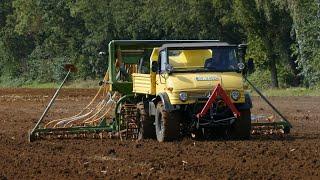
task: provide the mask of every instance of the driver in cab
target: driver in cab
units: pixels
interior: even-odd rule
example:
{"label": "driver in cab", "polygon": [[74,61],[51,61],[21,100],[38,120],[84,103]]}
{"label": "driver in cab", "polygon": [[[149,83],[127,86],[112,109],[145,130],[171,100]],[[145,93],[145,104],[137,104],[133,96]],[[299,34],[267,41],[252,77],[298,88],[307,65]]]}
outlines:
{"label": "driver in cab", "polygon": [[205,69],[210,70],[224,70],[226,68],[224,63],[225,63],[223,56],[223,52],[222,51],[224,50],[217,50],[219,49],[215,50],[214,54],[212,58],[206,59],[204,66]]}

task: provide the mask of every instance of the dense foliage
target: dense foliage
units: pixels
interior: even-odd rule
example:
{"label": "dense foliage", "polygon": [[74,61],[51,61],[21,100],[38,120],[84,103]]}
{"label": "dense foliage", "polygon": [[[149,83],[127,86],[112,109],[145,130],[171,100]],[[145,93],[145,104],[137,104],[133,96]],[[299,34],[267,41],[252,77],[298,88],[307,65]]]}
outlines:
{"label": "dense foliage", "polygon": [[64,74],[62,65],[68,62],[76,64],[80,71],[74,78],[100,78],[106,70],[106,59],[97,56],[99,51],[106,51],[108,42],[113,39],[218,39],[232,43],[241,43],[245,42],[249,44],[248,57],[254,59],[256,66],[256,72],[250,76],[254,81],[262,83],[265,87],[294,86],[314,86],[320,83],[320,0],[314,0],[176,0],[111,0],[107,1],[101,0],[88,1],[84,0],[0,0],[0,81],[14,81],[19,80],[24,83],[29,81],[50,82],[61,80]]}

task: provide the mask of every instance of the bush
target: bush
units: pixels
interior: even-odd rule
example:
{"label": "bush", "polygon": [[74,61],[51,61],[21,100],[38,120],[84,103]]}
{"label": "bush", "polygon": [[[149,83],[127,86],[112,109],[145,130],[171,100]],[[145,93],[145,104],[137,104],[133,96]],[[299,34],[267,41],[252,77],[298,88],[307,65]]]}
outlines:
{"label": "bush", "polygon": [[26,73],[26,75],[29,79],[33,81],[46,82],[54,82],[61,81],[65,76],[67,72],[64,69],[64,65],[71,62],[70,61],[69,59],[65,57],[51,57],[54,56],[43,51],[38,48],[31,54],[29,58],[27,63],[28,69]]}
{"label": "bush", "polygon": [[5,76],[7,75],[3,76],[3,75],[1,76],[0,77],[0,87],[18,87],[22,86],[26,82],[25,78],[22,77],[18,78],[13,78],[9,76]]}
{"label": "bush", "polygon": [[279,84],[280,88],[287,88],[295,85],[295,78],[296,78],[294,74],[290,68],[291,67],[285,66],[281,66],[283,67],[278,67],[278,76]]}
{"label": "bush", "polygon": [[[257,68],[255,72],[248,76],[250,77],[248,77],[251,82],[252,82],[258,87],[262,89],[267,89],[271,88],[271,75],[269,70],[267,69],[263,70],[259,68]],[[278,73],[279,88],[287,88],[293,86],[294,84],[295,75],[294,74],[288,66],[277,67]]]}
{"label": "bush", "polygon": [[270,72],[268,70],[264,70],[256,69],[256,71],[250,75],[249,74],[248,78],[257,88],[262,89],[269,89],[271,86]]}

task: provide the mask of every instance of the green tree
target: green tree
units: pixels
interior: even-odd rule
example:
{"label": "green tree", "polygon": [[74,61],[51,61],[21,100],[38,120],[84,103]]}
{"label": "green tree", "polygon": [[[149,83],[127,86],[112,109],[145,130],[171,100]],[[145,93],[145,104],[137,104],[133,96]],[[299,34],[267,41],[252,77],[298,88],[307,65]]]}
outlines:
{"label": "green tree", "polygon": [[295,49],[298,57],[298,64],[301,71],[301,75],[304,76],[304,84],[307,86],[313,86],[320,83],[320,28],[320,0],[287,0],[285,1],[279,1],[279,6],[283,7],[288,8],[293,19],[294,31],[296,38],[296,43],[297,45]]}
{"label": "green tree", "polygon": [[267,64],[271,74],[271,87],[279,87],[277,67],[277,60],[282,59],[284,55],[283,52],[287,52],[288,46],[287,39],[290,33],[291,27],[291,20],[289,15],[287,11],[279,7],[272,1],[246,0],[235,0],[235,15],[242,26],[246,31],[249,41],[254,42],[257,40],[262,43],[264,48],[260,50],[265,52]]}
{"label": "green tree", "polygon": [[65,0],[61,0],[57,1],[53,0],[46,1],[36,0],[14,0],[13,5],[16,10],[14,14],[16,18],[15,32],[25,36],[31,36],[34,40],[35,46],[32,52],[28,54],[28,66],[27,75],[34,79],[45,81],[59,80],[63,77],[64,73],[62,66],[66,63],[77,61],[81,53],[81,49],[86,31],[81,20],[71,17],[69,8]]}
{"label": "green tree", "polygon": [[218,39],[232,43],[249,42],[249,57],[254,58],[260,72],[268,69],[270,76],[272,86],[278,88],[279,84],[298,85],[300,81],[297,75],[300,73],[304,80],[305,85],[315,85],[319,80],[319,19],[317,15],[319,8],[317,0],[273,0],[269,1],[255,0],[160,0],[139,0],[135,1],[127,0],[111,0],[107,1],[101,0],[90,1],[82,0],[73,1],[65,0],[2,0],[0,4],[0,74],[20,78],[23,74],[27,79],[45,81],[56,81],[62,78],[65,73],[62,69],[62,65],[67,62],[75,63],[80,71],[76,78],[99,77],[103,75],[107,68],[107,60],[98,56],[99,51],[107,51],[108,42],[113,39]]}
{"label": "green tree", "polygon": [[1,21],[0,22],[1,26],[0,31],[1,40],[0,38],[0,51],[3,53],[0,53],[0,75],[5,76],[12,77],[16,77],[21,75],[26,68],[26,59],[27,55],[31,52],[34,46],[32,37],[28,35],[20,35],[14,31],[14,29],[16,22],[16,17],[12,14],[14,13],[12,3],[12,1],[0,1],[0,7],[1,11],[0,16]]}

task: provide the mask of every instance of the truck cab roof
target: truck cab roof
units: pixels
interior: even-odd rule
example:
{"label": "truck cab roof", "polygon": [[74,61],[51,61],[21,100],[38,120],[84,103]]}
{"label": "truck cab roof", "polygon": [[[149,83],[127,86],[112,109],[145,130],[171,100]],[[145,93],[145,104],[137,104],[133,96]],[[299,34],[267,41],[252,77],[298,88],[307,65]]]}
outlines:
{"label": "truck cab roof", "polygon": [[159,50],[161,51],[165,49],[177,50],[188,49],[210,49],[214,47],[237,47],[237,45],[233,45],[225,42],[197,42],[195,43],[175,43],[163,44],[160,48]]}

